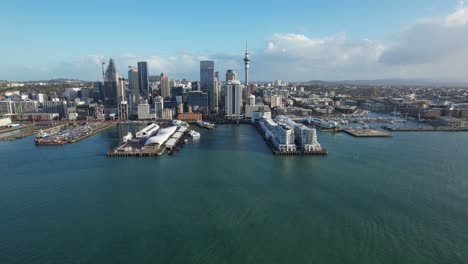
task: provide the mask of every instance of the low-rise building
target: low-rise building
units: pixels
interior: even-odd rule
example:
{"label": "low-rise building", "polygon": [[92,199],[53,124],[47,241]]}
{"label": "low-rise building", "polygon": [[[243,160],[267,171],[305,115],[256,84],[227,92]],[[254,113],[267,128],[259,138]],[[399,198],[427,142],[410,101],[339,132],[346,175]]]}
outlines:
{"label": "low-rise building", "polygon": [[202,119],[202,114],[200,113],[182,113],[178,114],[178,120],[185,121],[201,121]]}
{"label": "low-rise building", "polygon": [[437,121],[441,126],[454,127],[458,128],[465,127],[468,122],[462,120],[457,118],[449,117],[443,116],[445,117],[438,117]]}

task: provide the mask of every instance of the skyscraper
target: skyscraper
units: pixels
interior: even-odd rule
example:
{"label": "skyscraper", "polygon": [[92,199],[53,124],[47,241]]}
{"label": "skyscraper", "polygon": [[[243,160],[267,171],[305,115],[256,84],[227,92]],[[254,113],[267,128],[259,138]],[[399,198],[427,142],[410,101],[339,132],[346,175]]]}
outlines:
{"label": "skyscraper", "polygon": [[154,102],[155,112],[155,116],[158,120],[162,119],[162,114],[164,107],[164,102],[163,97],[159,96],[156,96]]}
{"label": "skyscraper", "polygon": [[104,104],[106,108],[116,109],[118,105],[119,102],[118,97],[118,92],[120,83],[116,69],[115,61],[112,59],[110,59],[108,66],[105,73],[104,92]]}
{"label": "skyscraper", "polygon": [[128,76],[129,90],[133,93],[135,101],[135,102],[132,103],[138,103],[140,99],[138,76],[138,72],[137,68],[133,67],[134,66],[129,66]]}
{"label": "skyscraper", "polygon": [[140,96],[148,100],[150,96],[149,85],[149,76],[147,62],[138,62],[138,84]]}
{"label": "skyscraper", "polygon": [[226,118],[240,118],[242,115],[242,105],[243,107],[242,95],[243,85],[238,81],[229,81],[225,86],[225,112]]}
{"label": "skyscraper", "polygon": [[[245,67],[245,87],[249,87],[249,74],[250,58],[248,50],[248,46],[246,41],[246,50],[244,59]],[[249,95],[248,93],[247,95]]]}
{"label": "skyscraper", "polygon": [[201,61],[200,64],[200,80],[201,90],[208,93],[209,101],[209,110],[214,112],[217,111],[217,98],[215,89],[216,89],[215,85],[214,62],[212,61]]}
{"label": "skyscraper", "polygon": [[161,73],[160,77],[161,95],[164,99],[171,97],[171,93],[169,81],[168,77],[163,74],[165,73]]}

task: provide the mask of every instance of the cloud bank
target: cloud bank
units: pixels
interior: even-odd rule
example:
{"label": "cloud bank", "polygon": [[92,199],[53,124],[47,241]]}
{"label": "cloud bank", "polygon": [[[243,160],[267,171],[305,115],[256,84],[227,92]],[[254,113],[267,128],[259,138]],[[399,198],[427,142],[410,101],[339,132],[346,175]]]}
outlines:
{"label": "cloud bank", "polygon": [[[291,33],[279,33],[272,35],[262,48],[251,51],[251,79],[259,81],[279,79],[292,81],[362,79],[399,78],[417,78],[468,81],[468,8],[462,0],[454,12],[444,17],[435,18],[419,22],[396,34],[390,43],[384,44],[372,39],[352,40],[344,33],[321,37],[314,37]],[[126,77],[128,65],[136,65],[137,61],[145,61],[149,63],[150,73],[154,75],[163,72],[172,78],[187,78],[196,81],[199,77],[199,60],[214,59],[216,69],[222,73],[231,68],[237,70],[241,79],[243,75],[243,50],[237,54],[204,54],[182,53],[166,56],[157,55],[144,57],[129,53],[113,57],[122,76]],[[29,73],[30,79],[42,79],[63,77],[90,80],[101,79],[100,55],[86,55],[73,61],[63,62],[51,68],[21,68],[22,73]],[[15,70],[0,68],[0,73],[8,79],[19,79],[13,74]]]}

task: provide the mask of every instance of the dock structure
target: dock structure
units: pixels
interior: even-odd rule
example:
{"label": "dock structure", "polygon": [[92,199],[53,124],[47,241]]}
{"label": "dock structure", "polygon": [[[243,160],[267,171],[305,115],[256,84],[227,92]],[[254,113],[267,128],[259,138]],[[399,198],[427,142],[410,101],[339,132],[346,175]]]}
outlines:
{"label": "dock structure", "polygon": [[17,127],[13,127],[4,129],[0,129],[0,134],[2,134],[15,131],[18,130],[25,129],[30,127],[34,127],[34,124],[28,124],[30,125],[25,125]]}
{"label": "dock structure", "polygon": [[400,128],[384,126],[381,128],[391,132],[468,132],[468,127],[435,127],[415,128]]}
{"label": "dock structure", "polygon": [[139,138],[126,142],[113,149],[107,153],[107,157],[141,157],[162,156],[167,150],[171,156],[172,155],[181,148],[188,136],[188,129],[182,126],[173,126],[159,130],[156,136]]}
{"label": "dock structure", "polygon": [[75,143],[95,135],[100,133],[104,131],[117,125],[117,123],[113,122],[95,122],[97,123],[92,123],[66,130],[52,136],[41,138],[36,138],[36,144],[42,146],[61,145]]}
{"label": "dock structure", "polygon": [[366,129],[355,129],[349,128],[347,129],[343,129],[342,131],[352,136],[357,137],[364,137],[362,138],[368,137],[366,138],[373,137],[392,137],[392,135],[383,131],[378,130],[370,128]]}
{"label": "dock structure", "polygon": [[27,125],[22,127],[13,129],[8,132],[1,132],[4,134],[14,132],[18,130],[19,130],[19,133],[7,136],[0,136],[0,141],[12,141],[20,139],[39,133],[39,131],[47,132],[51,131],[55,129],[60,129],[65,126],[63,125],[59,125],[51,127],[43,128],[39,126],[31,124],[32,125]]}

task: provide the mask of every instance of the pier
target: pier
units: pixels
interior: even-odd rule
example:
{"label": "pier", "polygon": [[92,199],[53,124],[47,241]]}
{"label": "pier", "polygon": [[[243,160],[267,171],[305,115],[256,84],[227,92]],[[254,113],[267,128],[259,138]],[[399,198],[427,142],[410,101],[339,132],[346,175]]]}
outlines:
{"label": "pier", "polygon": [[342,131],[352,136],[357,137],[392,137],[392,135],[382,131],[374,129],[368,128],[370,129],[355,129],[350,128],[346,129],[343,129]]}
{"label": "pier", "polygon": [[147,137],[136,139],[131,140],[123,143],[117,147],[106,153],[106,157],[141,157],[162,156],[167,150],[169,155],[173,155],[179,150],[181,149],[188,137],[188,128],[181,126],[183,127],[177,127],[177,129],[172,131],[162,143],[162,141],[155,143],[147,142],[152,137]]}
{"label": "pier", "polygon": [[90,137],[100,133],[108,129],[117,125],[117,123],[111,122],[98,122],[96,123],[91,123],[73,128],[68,130],[63,131],[55,135],[43,138],[36,138],[35,142],[38,145],[44,146],[57,145],[62,145],[66,144],[75,143]]}
{"label": "pier", "polygon": [[63,125],[54,126],[52,127],[42,128],[39,126],[31,124],[32,125],[28,125],[10,130],[9,132],[2,132],[3,134],[8,133],[14,132],[19,130],[19,133],[8,136],[0,137],[0,141],[12,141],[20,139],[39,133],[40,130],[47,132],[51,131],[55,129],[60,129],[65,126]]}
{"label": "pier", "polygon": [[400,128],[384,126],[381,128],[392,132],[468,132],[468,128],[446,127],[435,127],[415,128]]}

